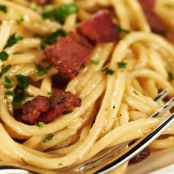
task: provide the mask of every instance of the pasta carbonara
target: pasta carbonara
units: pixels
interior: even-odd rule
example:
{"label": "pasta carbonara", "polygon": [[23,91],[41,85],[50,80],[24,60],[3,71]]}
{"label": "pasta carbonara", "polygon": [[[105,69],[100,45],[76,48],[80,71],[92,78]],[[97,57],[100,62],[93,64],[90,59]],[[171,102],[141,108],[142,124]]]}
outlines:
{"label": "pasta carbonara", "polygon": [[[15,166],[32,170],[39,173],[56,174],[57,169],[86,161],[103,150],[129,140],[137,139],[145,135],[159,123],[161,118],[149,118],[151,114],[163,105],[164,101],[155,102],[154,97],[165,88],[169,91],[168,98],[174,97],[174,29],[174,23],[171,19],[174,14],[174,1],[170,0],[71,0],[35,0],[31,1],[23,0],[0,0],[0,118],[0,165]],[[149,148],[157,150],[174,147],[174,127],[171,127],[159,138],[152,143]],[[111,173],[124,173],[128,166],[128,162]],[[64,97],[55,104],[53,100],[60,94]],[[99,23],[106,20],[106,26],[97,27],[95,23]],[[66,58],[74,55],[70,64]],[[84,61],[79,59],[79,55],[83,56]],[[53,95],[58,90],[63,92]],[[72,62],[78,58],[78,62]],[[108,31],[104,32],[109,25]],[[95,33],[95,29],[100,31]],[[73,101],[69,101],[71,96]]]}

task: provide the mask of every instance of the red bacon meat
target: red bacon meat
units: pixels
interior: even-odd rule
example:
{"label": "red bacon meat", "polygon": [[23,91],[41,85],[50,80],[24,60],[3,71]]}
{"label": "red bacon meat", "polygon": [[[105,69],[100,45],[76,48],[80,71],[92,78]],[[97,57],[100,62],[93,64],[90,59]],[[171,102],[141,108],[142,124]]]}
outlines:
{"label": "red bacon meat", "polygon": [[74,32],[75,33],[70,33],[69,35],[64,38],[59,39],[59,41],[55,44],[51,46],[46,48],[44,51],[45,56],[53,63],[56,68],[57,69],[70,79],[72,79],[76,76],[77,76],[79,72],[81,67],[89,60],[91,52],[92,52],[92,46],[85,38]]}
{"label": "red bacon meat", "polygon": [[81,104],[81,99],[74,95],[69,92],[67,92],[59,90],[60,91],[55,92],[50,98],[42,96],[38,96],[33,99],[30,101],[26,102],[23,106],[23,114],[21,118],[24,123],[31,124],[31,125],[35,124],[39,121],[46,123],[49,123],[56,119],[59,116],[67,112],[72,110],[75,107],[79,107]]}
{"label": "red bacon meat", "polygon": [[42,96],[38,96],[36,97],[30,101],[26,102],[23,106],[23,113],[22,118],[23,122],[30,124],[36,124],[39,118],[41,113],[48,111],[49,107],[49,98],[47,97]]}
{"label": "red bacon meat", "polygon": [[146,17],[149,24],[153,32],[160,34],[165,34],[165,27],[162,22],[160,18],[157,15],[154,10],[155,4],[155,0],[139,0],[139,2],[141,5]]}
{"label": "red bacon meat", "polygon": [[81,34],[88,38],[92,41],[96,43],[102,43],[113,42],[117,40],[117,34],[116,29],[112,21],[111,16],[110,16],[108,11],[106,10],[101,10],[94,15],[88,20],[83,22],[79,25],[78,30]]}
{"label": "red bacon meat", "polygon": [[76,96],[72,95],[70,92],[58,91],[51,97],[50,98],[50,107],[49,111],[45,113],[40,117],[40,121],[44,122],[45,123],[49,123],[53,121],[58,116],[66,112],[70,111],[75,107],[79,107],[81,104],[81,99]]}

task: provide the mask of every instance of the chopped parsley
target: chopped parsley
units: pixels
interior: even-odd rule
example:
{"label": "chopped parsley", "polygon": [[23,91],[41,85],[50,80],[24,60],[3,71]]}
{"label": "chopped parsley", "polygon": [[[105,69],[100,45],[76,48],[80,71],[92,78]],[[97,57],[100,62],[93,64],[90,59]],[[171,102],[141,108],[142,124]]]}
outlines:
{"label": "chopped parsley", "polygon": [[16,89],[14,95],[15,93],[13,102],[16,103],[21,103],[26,100],[27,96],[28,97],[24,90],[25,89],[23,89],[19,87],[19,88]]}
{"label": "chopped parsley", "polygon": [[45,124],[43,122],[39,122],[35,125],[39,128],[43,128]]}
{"label": "chopped parsley", "polygon": [[93,59],[92,58],[91,63],[95,65],[99,64],[99,61]]}
{"label": "chopped parsley", "polygon": [[47,94],[51,96],[52,94],[52,92],[47,92]]}
{"label": "chopped parsley", "polygon": [[56,20],[56,21],[61,23],[62,25],[65,21],[65,20],[70,14],[75,13],[78,11],[78,6],[74,3],[73,3],[66,5],[62,6],[54,7],[50,10],[46,10],[42,15],[44,19],[49,19]]}
{"label": "chopped parsley", "polygon": [[127,63],[123,62],[118,62],[117,64],[120,69],[125,69],[127,65]]}
{"label": "chopped parsley", "polygon": [[25,93],[25,89],[29,86],[30,83],[28,77],[23,75],[16,75],[16,79],[18,83],[18,85],[14,90],[16,91],[14,92],[15,94],[13,102],[16,103],[21,103],[27,99],[27,97],[30,97]]}
{"label": "chopped parsley", "polygon": [[50,134],[46,136],[43,140],[44,144],[45,143],[51,140],[54,136],[54,134]]}
{"label": "chopped parsley", "polygon": [[9,56],[7,52],[3,51],[1,52],[0,53],[0,60],[2,61],[6,61],[7,60]]}
{"label": "chopped parsley", "polygon": [[10,96],[14,97],[15,95],[15,93],[11,91],[7,91],[5,94],[6,96]]}
{"label": "chopped parsley", "polygon": [[35,67],[36,67],[36,71],[39,76],[44,75],[46,74],[48,70],[52,67],[52,64],[49,64],[45,67],[42,66],[38,64],[36,64]]}
{"label": "chopped parsley", "polygon": [[59,29],[58,30],[50,34],[47,34],[43,39],[40,46],[41,48],[42,49],[43,49],[48,45],[54,44],[57,40],[58,39],[62,37],[64,37],[68,34],[64,31],[65,30]]}
{"label": "chopped parsley", "polygon": [[116,72],[114,70],[110,69],[105,69],[104,72],[109,75],[112,75]]}
{"label": "chopped parsley", "polygon": [[20,24],[24,21],[24,17],[22,17],[18,19],[17,22],[19,24]]}
{"label": "chopped parsley", "polygon": [[124,29],[117,25],[116,27],[116,31],[119,33],[123,33],[127,34],[131,32],[130,31],[126,29]]}
{"label": "chopped parsley", "polygon": [[40,65],[36,64],[35,67],[36,65],[36,71],[39,76],[44,75],[47,73],[47,69],[43,67]]}
{"label": "chopped parsley", "polygon": [[170,81],[174,80],[174,74],[172,72],[168,72],[168,80]]}
{"label": "chopped parsley", "polygon": [[16,78],[18,82],[20,88],[21,87],[22,89],[26,89],[29,85],[30,83],[28,77],[23,75],[16,75]]}
{"label": "chopped parsley", "polygon": [[2,64],[1,72],[0,73],[0,77],[2,77],[2,75],[8,71],[11,67],[11,65],[3,66]]}
{"label": "chopped parsley", "polygon": [[136,95],[138,95],[138,94],[134,89],[133,93]]}
{"label": "chopped parsley", "polygon": [[11,35],[8,40],[5,46],[5,48],[11,47],[12,46],[18,42],[18,41],[23,39],[23,37],[15,33]]}
{"label": "chopped parsley", "polygon": [[13,88],[15,85],[13,81],[12,81],[10,77],[6,76],[4,79],[4,84],[5,88],[10,89],[8,88]]}
{"label": "chopped parsley", "polygon": [[63,163],[58,163],[59,166],[63,166]]}
{"label": "chopped parsley", "polygon": [[7,11],[7,7],[4,5],[0,4],[0,11],[4,12],[5,14]]}
{"label": "chopped parsley", "polygon": [[[14,89],[14,92],[10,91],[7,91],[6,94],[8,96],[12,96],[13,98],[13,102],[16,103],[21,103],[26,100],[26,99],[28,96],[25,92],[25,88],[27,88],[29,84],[29,81],[27,77],[22,75],[16,75],[16,78],[18,82],[18,86]],[[4,85],[6,89],[7,87],[7,89],[15,87],[15,83],[12,81],[10,77],[6,76],[4,79]]]}

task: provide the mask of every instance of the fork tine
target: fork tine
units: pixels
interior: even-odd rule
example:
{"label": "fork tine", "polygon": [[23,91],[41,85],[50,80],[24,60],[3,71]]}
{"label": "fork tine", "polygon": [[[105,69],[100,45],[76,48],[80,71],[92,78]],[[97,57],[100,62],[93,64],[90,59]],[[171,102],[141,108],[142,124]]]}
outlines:
{"label": "fork tine", "polygon": [[[103,161],[105,160],[114,154],[118,152],[132,142],[134,141],[131,140],[129,140],[125,142],[118,146],[112,148],[107,151],[107,153],[103,154],[96,159],[93,159],[93,160],[82,165],[81,166],[79,169],[82,171],[86,171],[99,164]],[[153,114],[152,113],[151,117],[158,117],[165,113],[166,112],[172,107],[174,106],[174,103],[171,101],[174,99],[172,99],[169,101],[157,111]],[[166,89],[164,90],[158,94],[159,95],[154,98],[154,101],[158,102],[165,98],[168,94],[168,90]]]}
{"label": "fork tine", "polygon": [[166,89],[165,89],[159,93],[154,99],[154,101],[158,102],[165,98],[168,94],[170,92]]}
{"label": "fork tine", "polygon": [[157,110],[159,111],[157,111],[150,116],[153,118],[154,118],[158,117],[162,115],[169,110],[174,106],[174,101],[173,103],[174,99],[173,97],[172,99],[171,99],[161,107]]}
{"label": "fork tine", "polygon": [[[97,174],[105,174],[110,172],[124,163],[129,160],[140,152],[157,138],[161,135],[161,133],[165,131],[168,128],[174,123],[174,113],[173,113],[163,121],[149,134],[143,138],[139,140],[134,144],[125,152],[121,154],[120,155],[117,159],[106,165],[94,173]],[[174,100],[171,101],[173,104]]]}

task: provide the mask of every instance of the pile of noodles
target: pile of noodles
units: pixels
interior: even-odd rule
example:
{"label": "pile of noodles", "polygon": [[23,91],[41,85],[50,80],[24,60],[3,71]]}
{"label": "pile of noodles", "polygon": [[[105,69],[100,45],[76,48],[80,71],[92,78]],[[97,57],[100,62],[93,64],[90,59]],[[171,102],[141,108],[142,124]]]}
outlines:
{"label": "pile of noodles", "polygon": [[[166,35],[160,35],[152,33],[148,23],[141,7],[137,0],[83,0],[79,1],[67,0],[56,0],[49,4],[47,8],[52,5],[62,5],[72,3],[76,3],[79,9],[77,13],[70,14],[66,19],[65,23],[61,24],[53,20],[47,19],[43,19],[40,10],[41,7],[28,1],[22,0],[16,0],[10,1],[4,0],[0,0],[0,4],[7,7],[7,12],[0,12],[0,52],[5,51],[10,57],[5,61],[0,61],[1,71],[2,73],[2,67],[10,65],[10,69],[1,76],[0,81],[0,150],[0,165],[6,165],[21,166],[28,169],[42,173],[55,174],[57,169],[82,162],[90,158],[106,148],[116,145],[125,141],[139,138],[143,136],[158,124],[169,112],[165,114],[162,118],[149,118],[151,114],[165,102],[156,102],[152,99],[163,89],[168,89],[169,93],[168,98],[174,97],[174,84],[172,71],[174,71],[174,46],[172,42],[172,28],[174,28],[174,21],[170,19],[174,14],[174,1],[168,0],[156,0],[155,11],[160,16],[167,26]],[[120,33],[120,40],[115,44],[111,43],[107,44],[97,44],[91,56],[91,60],[95,60],[95,64],[90,62],[81,70],[78,76],[67,84],[66,90],[79,96],[82,100],[81,107],[74,109],[71,113],[58,117],[55,121],[41,126],[24,124],[16,119],[13,114],[14,109],[12,96],[7,95],[7,90],[4,86],[4,76],[12,78],[19,74],[29,77],[33,82],[24,90],[29,96],[25,102],[38,95],[47,96],[54,90],[52,83],[52,79],[58,72],[53,66],[43,75],[37,75],[35,64],[40,64],[45,58],[40,45],[44,37],[47,33],[51,33],[61,28],[67,32],[74,31],[79,21],[88,19],[96,9],[107,9],[112,11],[113,15],[113,20],[123,29],[129,31]],[[162,149],[174,146],[174,128],[173,126],[165,132],[163,136],[153,142],[150,146],[151,149]],[[11,47],[4,48],[9,38],[14,32],[24,37]],[[128,162],[111,173],[124,173],[128,165]],[[106,74],[102,71],[106,66],[115,73],[110,74]],[[120,67],[118,63],[123,63],[124,66]]]}

